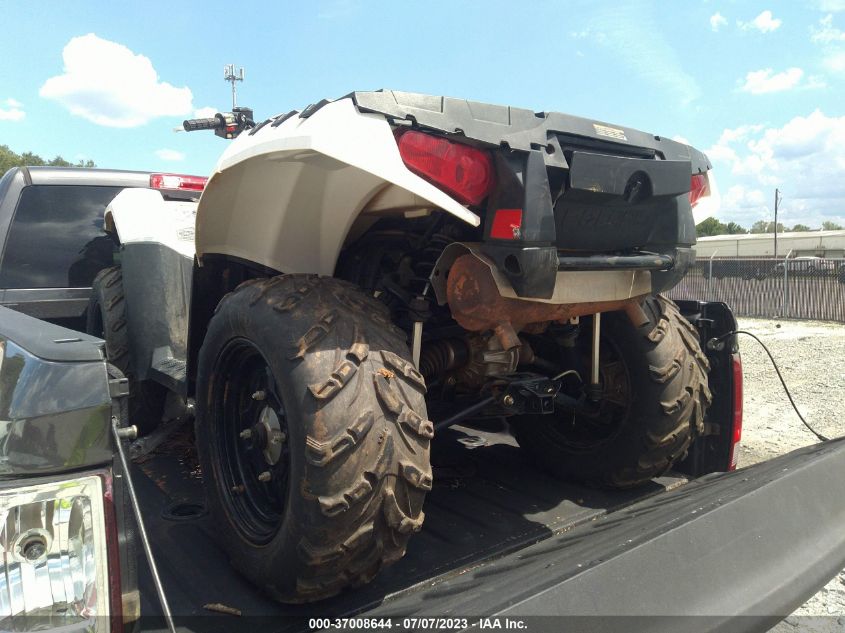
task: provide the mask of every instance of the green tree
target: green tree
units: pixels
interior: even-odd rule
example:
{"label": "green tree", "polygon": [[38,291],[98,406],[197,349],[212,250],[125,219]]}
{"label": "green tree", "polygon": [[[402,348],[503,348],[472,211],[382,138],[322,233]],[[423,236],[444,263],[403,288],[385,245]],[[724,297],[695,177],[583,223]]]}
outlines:
{"label": "green tree", "polygon": [[725,225],[725,233],[730,234],[747,234],[748,230],[740,225],[734,222],[730,222]]}
{"label": "green tree", "polygon": [[[752,225],[750,232],[754,234],[769,233],[774,233],[774,222],[762,220],[759,220]],[[778,232],[784,232],[784,225],[778,222],[777,227]]]}
{"label": "green tree", "polygon": [[697,225],[696,228],[697,237],[702,237],[718,235],[725,233],[726,226],[717,219],[713,217],[708,217]]}
{"label": "green tree", "polygon": [[842,230],[843,226],[831,221],[824,221],[822,224],[822,230]]}
{"label": "green tree", "polygon": [[811,231],[811,228],[809,226],[802,224],[798,223],[800,224],[795,224],[790,230],[794,232],[804,232]]}
{"label": "green tree", "polygon": [[96,167],[95,163],[91,160],[80,160],[76,163],[72,163],[66,160],[59,155],[50,160],[46,160],[40,156],[31,152],[25,152],[21,154],[17,154],[6,145],[0,145],[0,176],[10,168],[20,166],[41,166],[80,167],[91,168]]}

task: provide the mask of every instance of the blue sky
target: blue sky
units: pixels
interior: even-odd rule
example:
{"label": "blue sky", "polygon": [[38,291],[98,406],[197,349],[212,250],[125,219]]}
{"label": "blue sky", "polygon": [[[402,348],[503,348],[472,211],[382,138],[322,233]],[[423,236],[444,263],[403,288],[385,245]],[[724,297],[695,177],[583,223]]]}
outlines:
{"label": "blue sky", "polygon": [[183,119],[204,108],[229,108],[230,96],[221,74],[224,63],[246,67],[246,80],[239,88],[240,100],[261,118],[357,90],[387,87],[575,114],[682,139],[707,152],[715,166],[722,203],[719,217],[745,224],[771,217],[775,186],[782,190],[781,218],[788,226],[799,222],[816,226],[826,218],[845,224],[845,0],[801,0],[769,2],[719,0],[655,1],[401,1],[327,0],[319,2],[48,2],[4,0],[4,36],[0,43],[0,144],[50,157],[60,154],[69,159],[92,158],[99,166],[208,174],[226,143],[210,134],[173,133]]}

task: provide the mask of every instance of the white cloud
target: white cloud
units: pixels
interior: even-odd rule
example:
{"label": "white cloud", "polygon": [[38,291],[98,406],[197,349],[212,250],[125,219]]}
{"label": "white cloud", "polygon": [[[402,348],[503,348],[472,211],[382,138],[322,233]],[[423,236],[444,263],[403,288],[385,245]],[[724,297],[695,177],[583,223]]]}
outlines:
{"label": "white cloud", "polygon": [[762,94],[789,90],[798,86],[802,79],[804,74],[803,70],[797,67],[793,67],[779,73],[774,73],[773,69],[769,68],[756,71],[751,71],[747,73],[745,83],[741,86],[740,90],[754,94]]}
{"label": "white cloud", "polygon": [[155,151],[155,155],[160,159],[166,161],[183,161],[186,157],[185,153],[175,150],[166,148],[162,148]]}
{"label": "white cloud", "polygon": [[845,32],[833,26],[833,15],[829,14],[819,20],[819,25],[811,27],[811,41],[816,43],[827,44],[837,42],[845,41]]}
{"label": "white cloud", "polygon": [[26,117],[25,111],[22,108],[24,104],[12,98],[8,98],[3,101],[0,101],[0,121],[19,121]]}
{"label": "white cloud", "polygon": [[825,56],[822,61],[823,64],[829,71],[834,73],[845,74],[845,51],[840,50],[838,51],[832,51]]}
{"label": "white cloud", "polygon": [[599,44],[603,44],[607,42],[607,37],[603,31],[589,27],[576,31],[570,31],[569,36],[574,39],[579,40],[591,40]]}
{"label": "white cloud", "polygon": [[779,28],[783,20],[774,18],[772,12],[769,10],[765,10],[749,22],[738,21],[738,26],[744,30],[756,30],[762,33],[766,33],[771,32]]}
{"label": "white cloud", "polygon": [[[701,96],[701,89],[693,74],[687,71],[684,67],[695,68],[695,64],[690,62],[688,55],[682,55],[662,33],[662,17],[655,16],[652,5],[636,1],[621,3],[594,3],[598,9],[585,30],[569,33],[576,39],[590,38],[607,49],[609,53],[617,58],[620,65],[624,66],[641,81],[635,91],[641,92],[644,82],[664,92],[673,101],[688,104]],[[622,99],[636,97],[632,95],[619,94]]]}
{"label": "white cloud", "polygon": [[767,196],[762,189],[740,185],[733,185],[721,197],[720,216],[726,220],[736,222],[748,228],[758,220],[771,218],[771,214]]}
{"label": "white cloud", "polygon": [[721,216],[748,226],[758,219],[768,217],[771,207],[774,186],[782,189],[788,201],[784,208],[786,223],[802,223],[817,227],[824,220],[829,219],[840,222],[845,218],[845,181],[840,177],[845,168],[845,117],[829,117],[817,110],[806,116],[797,116],[778,129],[756,125],[725,130],[716,144],[706,151],[716,170],[716,175],[729,173],[735,183],[722,195]]}
{"label": "white cloud", "polygon": [[833,13],[838,12],[845,11],[845,0],[817,0],[817,5],[819,9],[824,12],[831,12]]}
{"label": "white cloud", "polygon": [[166,82],[161,81],[150,60],[121,44],[100,38],[93,33],[72,38],[63,49],[64,74],[48,79],[40,89],[40,96],[60,102],[73,114],[99,125],[114,127],[134,127],[142,125],[156,117],[185,115],[193,110],[191,90],[186,87],[178,88]]}
{"label": "white cloud", "polygon": [[718,12],[713,15],[709,19],[712,31],[718,31],[720,27],[727,24],[727,19]]}
{"label": "white cloud", "polygon": [[196,118],[212,118],[217,114],[218,110],[212,107],[205,107],[194,110],[193,117]]}

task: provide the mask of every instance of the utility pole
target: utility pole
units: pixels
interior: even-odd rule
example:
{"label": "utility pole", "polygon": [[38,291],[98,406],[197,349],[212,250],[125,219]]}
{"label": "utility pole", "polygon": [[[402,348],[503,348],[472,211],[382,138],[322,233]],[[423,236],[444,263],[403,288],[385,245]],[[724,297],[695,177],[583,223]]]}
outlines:
{"label": "utility pole", "polygon": [[234,112],[237,106],[236,101],[236,81],[244,81],[244,69],[242,66],[236,73],[235,64],[228,64],[224,66],[224,80],[231,83],[232,93],[232,107]]}
{"label": "utility pole", "polygon": [[778,221],[778,210],[779,202],[781,198],[780,194],[779,189],[776,188],[775,194],[774,217],[774,258],[776,259],[778,254],[777,243]]}

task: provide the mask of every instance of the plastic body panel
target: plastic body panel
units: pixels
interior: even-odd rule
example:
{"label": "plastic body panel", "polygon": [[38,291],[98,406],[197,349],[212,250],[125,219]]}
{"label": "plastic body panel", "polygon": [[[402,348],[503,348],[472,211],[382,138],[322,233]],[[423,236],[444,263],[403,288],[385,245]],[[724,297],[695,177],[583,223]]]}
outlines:
{"label": "plastic body panel", "polygon": [[[143,381],[152,377],[151,368],[158,366],[176,366],[186,362],[188,353],[188,329],[194,262],[194,246],[196,202],[166,201],[159,191],[147,189],[136,189],[120,192],[106,210],[106,224],[119,238],[121,245],[120,256],[132,357],[137,377]],[[166,386],[184,395],[187,388],[183,380],[173,381],[159,375]]]}
{"label": "plastic body panel", "polygon": [[479,217],[450,197],[406,168],[401,158],[391,127],[383,116],[360,113],[350,99],[342,99],[324,106],[308,117],[291,116],[277,126],[265,125],[254,134],[241,134],[223,153],[201,197],[197,217],[196,247],[200,263],[206,253],[229,255],[288,273],[333,274],[339,252],[350,229],[360,213],[367,213],[367,203],[394,187],[402,192],[402,201],[395,201],[391,213],[440,208],[473,225],[479,225]]}
{"label": "plastic body panel", "polygon": [[384,90],[367,92],[355,92],[350,95],[360,110],[367,112],[376,112],[397,120],[413,120],[420,126],[448,133],[459,133],[467,138],[495,145],[505,145],[511,149],[527,152],[539,148],[544,149],[546,165],[565,168],[567,163],[563,153],[558,151],[563,143],[575,138],[601,145],[614,147],[623,152],[635,152],[642,155],[643,151],[660,154],[664,160],[689,160],[695,172],[703,172],[711,167],[705,155],[692,147],[663,137],[625,127],[555,112],[536,112],[526,109],[475,102],[462,99],[398,91]]}
{"label": "plastic body panel", "polygon": [[106,367],[98,339],[40,321],[5,308],[0,308],[0,345],[2,349],[0,372],[0,475],[7,476],[59,473],[72,469],[111,463],[113,452],[110,430],[112,411],[112,404]]}
{"label": "plastic body panel", "polygon": [[[122,426],[127,425],[125,401],[121,389],[113,390],[101,340],[39,320],[0,306],[0,470],[0,487],[19,487],[90,475],[102,476],[107,530],[111,525],[114,531],[109,533],[109,575],[119,575],[121,596],[109,596],[122,601],[125,614],[136,613],[139,600],[138,588],[136,523],[129,504],[124,475],[116,458],[111,430],[112,416],[116,417]],[[136,627],[126,621],[122,631],[131,633]]]}

